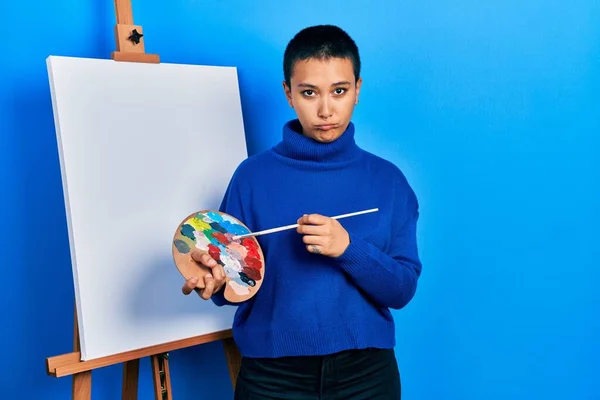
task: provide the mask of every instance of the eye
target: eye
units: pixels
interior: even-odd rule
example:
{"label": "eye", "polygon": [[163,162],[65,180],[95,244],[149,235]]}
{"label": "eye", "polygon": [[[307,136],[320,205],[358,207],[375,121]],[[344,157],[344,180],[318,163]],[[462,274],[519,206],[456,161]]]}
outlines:
{"label": "eye", "polygon": [[335,94],[337,95],[341,95],[345,93],[347,89],[343,88],[336,88],[334,91]]}
{"label": "eye", "polygon": [[314,91],[309,89],[310,90],[306,90],[302,92],[304,96],[312,97],[310,96],[314,95]]}

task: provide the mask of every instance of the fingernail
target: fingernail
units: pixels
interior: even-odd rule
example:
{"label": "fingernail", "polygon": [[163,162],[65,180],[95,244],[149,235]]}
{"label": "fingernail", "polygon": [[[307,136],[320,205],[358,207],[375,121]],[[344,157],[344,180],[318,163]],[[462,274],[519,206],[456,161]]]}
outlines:
{"label": "fingernail", "polygon": [[211,277],[212,279],[212,275],[211,274],[207,274],[205,277],[210,279]]}
{"label": "fingernail", "polygon": [[192,277],[190,280],[195,283],[196,282],[198,281],[198,278],[196,277]]}

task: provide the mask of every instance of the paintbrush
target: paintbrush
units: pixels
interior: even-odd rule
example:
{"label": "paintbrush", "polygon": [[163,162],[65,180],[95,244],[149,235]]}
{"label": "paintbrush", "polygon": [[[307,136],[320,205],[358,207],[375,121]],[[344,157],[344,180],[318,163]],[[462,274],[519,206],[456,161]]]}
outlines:
{"label": "paintbrush", "polygon": [[[300,224],[294,224],[292,225],[288,225],[256,232],[241,235],[233,236],[231,240],[235,240],[247,237],[263,235],[282,231],[297,228]],[[359,215],[378,211],[378,208],[370,209],[341,215],[330,217],[333,219],[340,219]]]}

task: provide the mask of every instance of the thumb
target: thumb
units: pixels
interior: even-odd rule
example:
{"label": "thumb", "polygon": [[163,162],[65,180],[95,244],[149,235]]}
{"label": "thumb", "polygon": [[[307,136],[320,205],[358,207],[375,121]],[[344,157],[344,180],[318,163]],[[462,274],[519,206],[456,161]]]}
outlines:
{"label": "thumb", "polygon": [[194,261],[201,262],[202,260],[202,256],[207,253],[198,249],[195,249],[191,251],[191,256]]}

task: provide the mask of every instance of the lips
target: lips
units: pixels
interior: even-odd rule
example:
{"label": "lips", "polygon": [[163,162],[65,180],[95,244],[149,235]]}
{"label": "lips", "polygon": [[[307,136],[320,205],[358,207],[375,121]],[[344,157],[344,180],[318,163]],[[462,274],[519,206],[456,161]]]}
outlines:
{"label": "lips", "polygon": [[326,131],[336,128],[339,125],[335,124],[325,124],[321,125],[316,125],[315,127],[317,130]]}

